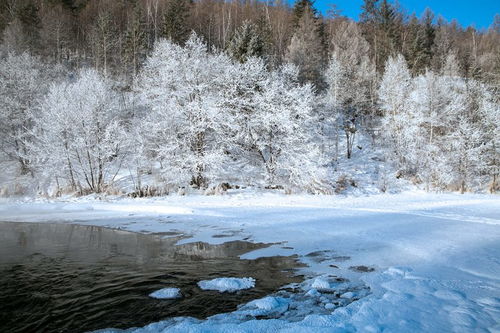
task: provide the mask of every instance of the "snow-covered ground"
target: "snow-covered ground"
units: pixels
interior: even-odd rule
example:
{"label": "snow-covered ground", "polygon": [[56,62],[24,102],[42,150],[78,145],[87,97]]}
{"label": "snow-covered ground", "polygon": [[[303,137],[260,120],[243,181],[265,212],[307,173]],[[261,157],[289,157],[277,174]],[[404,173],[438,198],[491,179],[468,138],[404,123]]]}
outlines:
{"label": "snow-covered ground", "polygon": [[[432,194],[414,191],[401,193],[351,197],[335,196],[291,196],[268,193],[236,192],[221,196],[176,196],[154,199],[121,199],[97,200],[89,198],[28,202],[3,200],[0,205],[0,221],[52,222],[90,224],[143,232],[158,232],[175,231],[189,235],[180,242],[204,241],[212,244],[241,239],[277,244],[246,254],[242,258],[254,258],[262,256],[299,254],[308,267],[302,269],[308,278],[301,287],[305,297],[317,297],[324,311],[302,316],[286,315],[294,309],[289,303],[296,301],[276,294],[244,305],[234,313],[218,315],[203,321],[187,318],[176,318],[137,329],[146,332],[168,331],[179,332],[265,332],[281,330],[289,332],[333,332],[338,331],[381,332],[500,332],[500,197],[491,195]],[[327,296],[327,289],[344,288],[346,284],[359,288],[341,295],[340,299],[360,299],[340,307],[333,306]],[[276,319],[256,320],[254,315],[273,314]],[[347,278],[339,283],[335,284],[335,277]]]}

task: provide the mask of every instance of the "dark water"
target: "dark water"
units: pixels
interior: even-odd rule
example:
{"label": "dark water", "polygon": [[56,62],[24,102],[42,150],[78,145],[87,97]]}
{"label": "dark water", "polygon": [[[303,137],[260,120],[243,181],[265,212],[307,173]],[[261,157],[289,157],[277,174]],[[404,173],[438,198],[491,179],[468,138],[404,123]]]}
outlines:
{"label": "dark water", "polygon": [[[267,245],[239,241],[216,245],[193,243],[175,246],[179,238],[163,238],[158,235],[147,235],[90,226],[56,224],[0,223],[0,332],[80,332],[110,327],[121,328],[140,326],[174,316],[188,316],[203,318],[217,313],[233,311],[238,305],[274,292],[282,286],[301,279],[289,273],[299,265],[294,257],[275,257],[252,260],[240,260],[239,255]],[[233,294],[199,290],[197,281],[223,276],[242,277],[250,276],[256,278],[256,288]],[[179,287],[185,298],[174,300],[158,300],[148,297],[149,293],[164,287]]]}

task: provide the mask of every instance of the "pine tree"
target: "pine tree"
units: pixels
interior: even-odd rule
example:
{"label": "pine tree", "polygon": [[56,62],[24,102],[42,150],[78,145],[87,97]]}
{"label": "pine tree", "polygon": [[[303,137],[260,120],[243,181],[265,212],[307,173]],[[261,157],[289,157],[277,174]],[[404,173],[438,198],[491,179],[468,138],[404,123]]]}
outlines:
{"label": "pine tree", "polygon": [[[356,131],[357,121],[358,117],[370,115],[373,108],[374,104],[375,91],[372,89],[375,81],[376,76],[374,64],[369,60],[369,46],[354,22],[347,21],[340,24],[332,37],[332,43],[334,50],[328,68],[325,73],[325,81],[328,87],[326,91],[327,101],[327,106],[333,109],[333,113],[344,130],[348,144],[347,147],[347,155],[350,159],[352,152],[352,146]],[[338,136],[337,134],[339,125],[335,129],[336,156],[337,156]]]}
{"label": "pine tree", "polygon": [[163,36],[168,39],[177,44],[182,45],[185,43],[189,36],[190,32],[188,21],[190,14],[192,4],[190,0],[170,0],[167,4],[163,19]]}
{"label": "pine tree", "polygon": [[458,51],[455,44],[456,44],[452,37],[452,32],[449,26],[444,19],[440,16],[437,21],[435,28],[435,33],[434,44],[432,52],[433,54],[431,68],[436,72],[441,72],[443,67],[445,64],[450,53],[454,53],[458,60]]}
{"label": "pine tree", "polygon": [[269,21],[265,15],[260,15],[255,24],[256,25],[258,34],[261,39],[263,46],[262,56],[267,60],[271,60],[269,58],[276,55],[275,45],[273,43],[273,33],[272,28]]}
{"label": "pine tree", "polygon": [[423,57],[422,64],[425,68],[430,68],[431,63],[433,56],[433,50],[435,38],[435,30],[433,22],[434,18],[434,15],[428,7],[424,12],[422,19],[423,31],[422,29],[423,34],[422,45],[421,43]]}
{"label": "pine tree", "polygon": [[286,57],[287,61],[296,65],[299,69],[299,79],[301,83],[309,82],[314,84],[317,90],[321,90],[324,84],[322,81],[321,72],[324,61],[324,46],[317,31],[317,22],[315,19],[311,10],[307,9],[303,15],[289,45]]}
{"label": "pine tree", "polygon": [[377,0],[365,0],[362,9],[362,13],[360,14],[364,35],[367,40],[371,45],[372,57],[374,59],[377,71],[382,72],[386,61],[391,55],[401,52],[401,43],[399,35],[402,20],[401,16],[397,11],[395,7],[390,4],[387,0],[383,0],[380,4]]}
{"label": "pine tree", "polygon": [[304,14],[308,12],[312,13],[313,17],[317,18],[318,14],[318,13],[315,7],[314,6],[314,1],[310,0],[297,0],[294,5],[293,10],[293,24],[294,28],[298,28],[301,20]]}
{"label": "pine tree", "polygon": [[377,4],[379,0],[364,0],[363,4],[361,7],[360,22],[365,23],[372,23],[376,21],[377,14],[378,8],[378,4]]}
{"label": "pine tree", "polygon": [[384,63],[388,56],[392,54],[401,52],[401,48],[399,35],[400,25],[400,18],[396,10],[387,0],[383,0],[380,5],[379,12],[379,28],[382,33],[381,44],[383,48],[381,51],[380,61]]}
{"label": "pine tree", "polygon": [[264,42],[259,34],[257,26],[253,24],[246,20],[241,27],[237,29],[229,45],[228,50],[229,54],[236,60],[242,63],[246,61],[251,57],[259,57],[263,56],[264,52]]}
{"label": "pine tree", "polygon": [[39,10],[37,6],[32,2],[28,2],[25,6],[20,9],[17,15],[22,28],[23,38],[23,50],[40,51],[40,37],[41,21],[39,15]]}

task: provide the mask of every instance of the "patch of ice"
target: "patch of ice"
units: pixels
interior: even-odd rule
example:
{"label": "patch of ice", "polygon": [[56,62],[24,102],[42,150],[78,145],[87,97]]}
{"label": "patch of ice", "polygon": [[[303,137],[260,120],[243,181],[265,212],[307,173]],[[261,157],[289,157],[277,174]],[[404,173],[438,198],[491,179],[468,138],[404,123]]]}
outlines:
{"label": "patch of ice", "polygon": [[310,289],[310,290],[306,292],[306,296],[316,297],[320,297],[321,295],[321,293],[316,289]]}
{"label": "patch of ice", "polygon": [[236,278],[230,277],[228,278],[218,278],[210,280],[203,280],[197,283],[199,287],[204,290],[216,290],[220,292],[234,292],[240,290],[249,289],[255,287],[255,279],[250,277],[242,278]]}
{"label": "patch of ice", "polygon": [[325,309],[330,310],[331,310],[335,309],[335,305],[331,303],[327,303],[326,305],[325,303]]}
{"label": "patch of ice", "polygon": [[164,288],[156,291],[148,295],[150,296],[150,297],[158,299],[174,299],[182,297],[182,295],[179,288]]}
{"label": "patch of ice", "polygon": [[352,292],[347,292],[343,294],[339,297],[343,298],[347,298],[349,299],[354,297],[356,295]]}
{"label": "patch of ice", "polygon": [[289,301],[281,297],[272,297],[268,296],[261,299],[259,299],[252,301],[247,304],[248,307],[254,307],[263,310],[271,310],[279,308],[283,306],[284,305],[288,305]]}
{"label": "patch of ice", "polygon": [[319,277],[318,276],[313,282],[311,286],[312,288],[320,290],[330,289],[330,284],[326,279]]}

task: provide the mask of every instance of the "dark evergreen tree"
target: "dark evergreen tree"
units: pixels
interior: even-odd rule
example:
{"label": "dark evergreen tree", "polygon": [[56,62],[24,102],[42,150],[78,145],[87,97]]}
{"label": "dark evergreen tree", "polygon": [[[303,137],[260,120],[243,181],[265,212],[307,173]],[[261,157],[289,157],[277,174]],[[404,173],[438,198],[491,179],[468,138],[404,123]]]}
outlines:
{"label": "dark evergreen tree", "polygon": [[190,14],[192,4],[191,0],[170,0],[167,5],[164,15],[163,32],[164,37],[178,44],[183,45],[188,38],[190,33],[190,28],[188,24],[188,21]]}
{"label": "dark evergreen tree", "polygon": [[[295,32],[299,29],[303,29],[304,27],[300,27],[304,19],[308,21],[311,17],[311,28],[315,30],[313,34],[318,36],[321,47],[314,52],[319,52],[318,56],[323,60],[323,65],[326,65],[327,52],[328,48],[328,38],[325,25],[323,19],[314,6],[314,1],[310,0],[297,0],[294,5],[293,12],[293,25]],[[309,18],[303,18],[306,14]]]}
{"label": "dark evergreen tree", "polygon": [[18,13],[18,18],[20,22],[22,27],[24,46],[25,48],[35,52],[40,49],[40,37],[41,21],[39,15],[39,9],[33,2],[28,2],[25,6],[20,9]]}
{"label": "dark evergreen tree", "polygon": [[3,32],[9,21],[8,15],[7,6],[5,1],[1,1],[0,4],[0,36],[1,36]]}
{"label": "dark evergreen tree", "polygon": [[378,24],[378,28],[380,32],[380,45],[378,59],[379,63],[384,64],[389,56],[395,53],[399,53],[401,49],[399,34],[400,26],[400,17],[394,8],[387,0],[383,0],[380,5],[377,16]]}
{"label": "dark evergreen tree", "polygon": [[378,0],[364,0],[364,2],[362,6],[361,7],[360,22],[367,24],[372,24],[376,21],[378,10]]}
{"label": "dark evergreen tree", "polygon": [[268,57],[274,54],[272,35],[272,29],[267,19],[264,15],[260,15],[255,24],[256,25],[258,34],[262,40],[263,46],[262,56]]}
{"label": "dark evergreen tree", "polygon": [[421,56],[419,52],[421,41],[420,43],[421,28],[420,23],[418,19],[413,13],[408,22],[406,29],[407,34],[406,41],[404,46],[403,53],[407,62],[409,68],[415,75],[418,69]]}
{"label": "dark evergreen tree", "polygon": [[299,82],[304,83],[308,82],[315,85],[317,91],[321,91],[324,87],[324,82],[322,76],[322,71],[325,66],[324,45],[318,32],[317,26],[318,22],[313,15],[312,10],[306,10],[300,21],[298,26],[291,40],[286,57],[289,62],[295,64],[299,69]]}
{"label": "dark evergreen tree", "polygon": [[318,16],[318,12],[314,6],[314,1],[310,0],[297,0],[294,5],[293,10],[293,25],[296,29],[298,27],[300,20],[304,14],[306,10],[312,11],[311,12],[315,18]]}
{"label": "dark evergreen tree", "polygon": [[422,43],[423,65],[427,67],[430,67],[433,55],[433,50],[435,38],[434,16],[433,12],[428,8],[424,12],[422,19],[423,34]]}
{"label": "dark evergreen tree", "polygon": [[236,60],[243,63],[250,57],[254,56],[259,57],[263,56],[264,48],[264,44],[263,40],[259,34],[258,27],[246,20],[241,27],[237,29],[233,37],[230,42],[228,49],[229,54]]}
{"label": "dark evergreen tree", "polygon": [[383,0],[380,4],[377,0],[365,0],[362,9],[360,16],[364,38],[370,43],[372,56],[375,62],[377,70],[381,72],[388,57],[393,54],[401,51],[402,47],[401,45],[400,32],[402,25],[402,16],[387,0]]}

